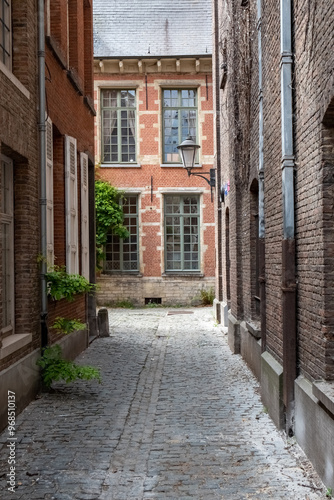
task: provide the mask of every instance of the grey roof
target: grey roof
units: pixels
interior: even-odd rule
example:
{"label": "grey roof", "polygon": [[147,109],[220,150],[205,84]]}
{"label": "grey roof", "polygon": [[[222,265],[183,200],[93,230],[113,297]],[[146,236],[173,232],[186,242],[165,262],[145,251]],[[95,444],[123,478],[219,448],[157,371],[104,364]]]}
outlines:
{"label": "grey roof", "polygon": [[203,55],[212,53],[212,23],[211,0],[94,0],[93,4],[94,14],[94,57],[115,57],[174,56]]}

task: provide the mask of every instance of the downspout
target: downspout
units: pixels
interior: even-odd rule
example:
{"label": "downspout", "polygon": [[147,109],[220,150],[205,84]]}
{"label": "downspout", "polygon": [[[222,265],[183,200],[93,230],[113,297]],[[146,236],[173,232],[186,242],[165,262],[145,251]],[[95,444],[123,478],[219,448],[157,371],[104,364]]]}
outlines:
{"label": "downspout", "polygon": [[262,33],[261,29],[262,17],[262,11],[261,0],[257,0],[257,19],[258,41],[258,57],[259,65],[258,69],[259,73],[259,173],[259,197],[258,201],[259,223],[259,275],[260,297],[260,309],[261,331],[261,350],[263,353],[266,349],[266,300],[265,277],[265,223],[264,200],[264,162],[263,139],[263,103],[262,80]]}
{"label": "downspout", "polygon": [[40,157],[40,220],[41,242],[41,253],[42,257],[41,262],[40,278],[41,290],[41,309],[40,313],[41,331],[41,349],[45,348],[48,343],[47,314],[48,314],[47,303],[47,287],[45,275],[47,271],[47,211],[46,188],[46,122],[45,118],[46,112],[45,85],[45,39],[44,0],[38,0],[38,61],[39,95],[39,121],[38,125],[39,133]]}
{"label": "downspout", "polygon": [[295,216],[294,197],[294,169],[295,165],[293,131],[293,92],[292,88],[293,66],[292,43],[292,0],[281,0],[280,8],[281,36],[281,99],[282,175],[283,223],[282,260],[283,336],[283,398],[286,414],[286,431],[289,435],[293,435],[294,405],[294,382],[297,376],[297,350],[296,327],[296,287],[295,264],[295,227],[294,220]]}
{"label": "downspout", "polygon": [[[215,96],[216,136],[216,167],[217,171],[216,192],[217,235],[217,245],[216,254],[218,286],[217,291],[218,294],[217,299],[220,304],[223,300],[223,278],[222,243],[222,229],[223,205],[220,198],[221,180],[221,142],[220,111],[220,77],[219,44],[219,14],[218,1],[214,1],[214,26],[215,66],[215,86],[216,92]],[[221,323],[225,320],[221,316],[221,306],[220,308],[220,321]]]}

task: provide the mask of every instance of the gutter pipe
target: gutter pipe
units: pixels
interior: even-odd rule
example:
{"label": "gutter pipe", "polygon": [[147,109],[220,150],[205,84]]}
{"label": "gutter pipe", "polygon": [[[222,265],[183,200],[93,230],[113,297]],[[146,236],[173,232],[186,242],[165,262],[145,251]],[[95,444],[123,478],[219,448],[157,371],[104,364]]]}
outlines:
{"label": "gutter pipe", "polygon": [[282,263],[283,349],[283,402],[285,406],[286,428],[287,434],[291,436],[294,432],[294,382],[297,376],[297,349],[296,316],[296,282],[295,259],[295,232],[294,171],[295,165],[293,127],[293,92],[292,88],[293,68],[292,39],[292,0],[280,0],[281,47],[281,106],[282,174],[283,220]]}
{"label": "gutter pipe", "polygon": [[224,205],[222,203],[220,199],[221,179],[221,139],[220,134],[221,130],[220,123],[220,72],[219,49],[219,12],[218,1],[214,2],[214,31],[215,53],[215,85],[216,93],[215,98],[216,138],[216,167],[217,171],[216,196],[217,232],[217,271],[218,285],[217,289],[219,305],[219,317],[220,323],[225,323],[223,318],[221,316],[221,303],[223,300],[223,282],[222,249],[222,221]]}
{"label": "gutter pipe", "polygon": [[40,220],[41,242],[41,253],[42,257],[41,262],[40,280],[41,290],[41,308],[40,312],[41,332],[41,348],[44,349],[48,343],[47,315],[48,313],[47,302],[47,285],[45,275],[47,271],[47,210],[46,187],[46,122],[45,118],[46,114],[45,81],[45,31],[44,0],[38,0],[38,68],[39,90],[39,121],[38,125],[39,133],[40,157]]}

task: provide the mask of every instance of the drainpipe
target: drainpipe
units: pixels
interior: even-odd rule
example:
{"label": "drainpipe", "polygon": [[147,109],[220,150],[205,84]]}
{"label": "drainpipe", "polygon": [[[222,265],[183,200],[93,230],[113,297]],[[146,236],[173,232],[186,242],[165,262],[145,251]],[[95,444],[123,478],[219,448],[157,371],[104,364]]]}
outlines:
{"label": "drainpipe", "polygon": [[266,301],[265,278],[265,223],[264,200],[264,163],[263,140],[263,103],[262,80],[262,33],[261,29],[262,23],[262,11],[261,0],[257,0],[257,21],[258,39],[259,81],[259,205],[258,209],[259,213],[259,273],[260,299],[260,310],[261,332],[261,349],[263,353],[266,349]]}
{"label": "drainpipe", "polygon": [[41,281],[41,309],[40,313],[41,331],[41,349],[45,348],[48,343],[47,314],[48,314],[47,305],[47,287],[45,275],[47,268],[47,211],[46,188],[46,123],[45,116],[46,112],[45,91],[45,53],[44,0],[38,0],[38,55],[39,99],[39,121],[38,125],[39,131],[40,159],[40,219],[41,241],[41,253],[42,257],[41,262],[40,283]]}
{"label": "drainpipe", "polygon": [[295,214],[294,201],[294,165],[295,167],[293,132],[293,102],[292,79],[293,70],[292,39],[292,0],[281,0],[280,6],[281,40],[281,120],[282,126],[281,130],[282,142],[282,184],[283,206],[283,226],[282,259],[283,337],[283,398],[286,414],[286,431],[289,435],[293,435],[294,405],[294,382],[297,376],[297,350],[296,327],[296,287],[295,264],[295,231],[294,218]]}
{"label": "drainpipe", "polygon": [[[214,31],[215,53],[215,87],[216,91],[215,100],[216,127],[216,161],[217,177],[216,188],[217,220],[217,232],[218,236],[217,247],[217,265],[218,285],[217,290],[218,294],[217,298],[220,304],[223,300],[223,280],[222,257],[222,228],[223,206],[220,200],[221,178],[221,154],[220,133],[221,129],[220,124],[220,72],[219,49],[218,51],[219,43],[219,12],[218,1],[214,2]],[[221,318],[221,307],[220,309],[220,321],[222,324],[225,318]]]}

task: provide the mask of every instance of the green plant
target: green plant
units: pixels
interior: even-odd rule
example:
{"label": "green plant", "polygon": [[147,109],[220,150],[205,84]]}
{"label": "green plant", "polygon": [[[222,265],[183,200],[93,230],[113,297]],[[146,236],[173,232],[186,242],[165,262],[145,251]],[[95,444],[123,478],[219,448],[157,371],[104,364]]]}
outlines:
{"label": "green plant", "polygon": [[134,308],[134,304],[128,299],[126,300],[119,301],[115,303],[114,307],[119,308],[133,309]]}
{"label": "green plant", "polygon": [[57,331],[58,333],[63,334],[69,334],[76,330],[83,330],[86,328],[86,324],[81,322],[79,321],[81,320],[73,319],[69,319],[61,317],[56,317],[55,321],[51,327],[53,329]]}
{"label": "green plant", "polygon": [[204,289],[200,290],[200,294],[203,306],[204,305],[211,305],[213,304],[214,296],[214,291],[213,287],[212,287],[208,289]]}
{"label": "green plant", "polygon": [[327,488],[326,495],[326,497],[331,498],[332,498],[333,490],[332,488]]}
{"label": "green plant", "polygon": [[105,181],[98,179],[95,183],[95,195],[96,217],[96,257],[97,267],[101,268],[100,263],[104,257],[104,253],[103,249],[107,242],[108,233],[112,233],[122,238],[127,238],[129,233],[123,223],[124,216],[122,207],[119,202],[124,198],[124,193]]}
{"label": "green plant", "polygon": [[64,267],[55,266],[52,272],[45,273],[48,289],[48,293],[55,301],[64,298],[69,301],[73,301],[76,294],[91,292],[96,289],[96,285],[92,284],[84,277],[78,274],[68,274]]}
{"label": "green plant", "polygon": [[83,379],[87,380],[96,379],[101,383],[101,375],[99,370],[89,365],[84,366],[78,365],[71,361],[65,360],[62,356],[62,352],[61,348],[57,343],[56,345],[45,348],[42,357],[35,363],[42,368],[42,377],[44,382],[47,387],[50,387],[53,381],[64,380],[67,384],[78,379]]}

